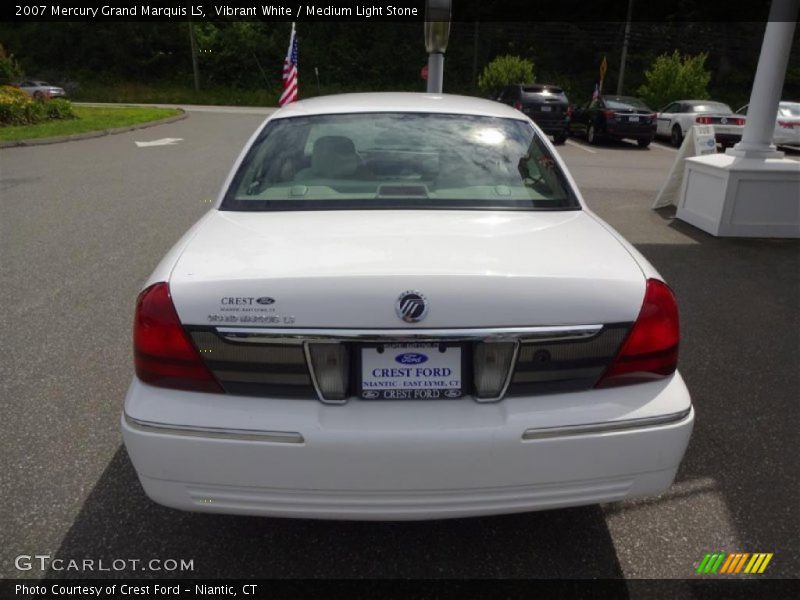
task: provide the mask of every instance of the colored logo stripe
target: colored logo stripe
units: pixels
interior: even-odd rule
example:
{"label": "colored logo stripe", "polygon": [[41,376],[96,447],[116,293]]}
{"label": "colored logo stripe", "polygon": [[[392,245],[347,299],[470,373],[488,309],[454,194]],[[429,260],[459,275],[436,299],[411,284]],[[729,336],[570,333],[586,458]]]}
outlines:
{"label": "colored logo stripe", "polygon": [[773,553],[729,553],[720,552],[716,553],[707,553],[698,566],[696,572],[698,574],[737,574],[741,573],[754,574],[759,574],[764,572],[767,566],[773,557]]}

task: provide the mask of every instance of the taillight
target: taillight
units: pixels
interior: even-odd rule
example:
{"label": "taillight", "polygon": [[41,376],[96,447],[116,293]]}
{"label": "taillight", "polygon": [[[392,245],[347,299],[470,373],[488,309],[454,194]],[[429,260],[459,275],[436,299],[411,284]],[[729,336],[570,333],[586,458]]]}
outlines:
{"label": "taillight", "polygon": [[515,101],[513,105],[513,109],[514,108],[521,111],[523,107],[522,103],[519,101]]}
{"label": "taillight", "polygon": [[222,389],[204,363],[183,329],[172,301],[168,284],[163,281],[152,285],[141,292],[137,300],[134,318],[133,336],[135,369],[137,377],[144,382],[157,386],[184,390],[223,393]]}
{"label": "taillight", "polygon": [[608,119],[614,119],[616,115],[617,114],[613,111],[603,111],[602,113],[605,118]]}
{"label": "taillight", "polygon": [[710,124],[713,122],[712,121],[711,117],[705,116],[699,116],[701,117],[696,117],[695,121],[699,124]]}
{"label": "taillight", "polygon": [[611,387],[660,379],[674,372],[677,368],[678,350],[680,337],[678,312],[676,300],[670,288],[662,282],[654,279],[648,279],[643,303],[637,319],[614,360],[595,387]]}
{"label": "taillight", "polygon": [[783,128],[793,128],[794,124],[792,122],[786,121],[782,121],[778,120],[778,125]]}
{"label": "taillight", "polygon": [[573,113],[573,108],[571,105],[567,107],[566,114],[567,118],[571,118]]}
{"label": "taillight", "polygon": [[736,118],[734,121],[736,125],[740,126],[744,126],[746,123],[746,119],[744,118]]}
{"label": "taillight", "polygon": [[653,114],[648,115],[648,119],[652,122],[656,120],[657,116],[655,113],[651,113]]}

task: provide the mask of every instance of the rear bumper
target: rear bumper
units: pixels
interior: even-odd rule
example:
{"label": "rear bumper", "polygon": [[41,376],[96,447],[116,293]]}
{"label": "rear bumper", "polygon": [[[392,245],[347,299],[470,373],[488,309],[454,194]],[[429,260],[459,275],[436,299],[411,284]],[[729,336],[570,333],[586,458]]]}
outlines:
{"label": "rear bumper", "polygon": [[620,138],[653,139],[655,135],[655,126],[636,126],[613,124],[606,124],[605,134],[609,136]]}
{"label": "rear bumper", "polygon": [[800,146],[800,127],[796,127],[792,130],[783,130],[779,131],[777,129],[772,142],[778,145],[789,145]]}
{"label": "rear bumper", "polygon": [[147,495],[159,503],[184,510],[287,517],[390,520],[446,518],[519,512],[598,503],[660,493],[670,485],[687,446],[694,420],[689,395],[679,374],[661,382],[614,389],[534,397],[510,398],[495,404],[478,404],[468,399],[430,402],[351,401],[343,406],[324,405],[316,401],[262,399],[171,391],[147,386],[134,379],[128,393],[121,423],[125,444]]}
{"label": "rear bumper", "polygon": [[715,133],[715,139],[717,143],[722,144],[731,145],[737,143],[741,140],[741,134],[725,133]]}

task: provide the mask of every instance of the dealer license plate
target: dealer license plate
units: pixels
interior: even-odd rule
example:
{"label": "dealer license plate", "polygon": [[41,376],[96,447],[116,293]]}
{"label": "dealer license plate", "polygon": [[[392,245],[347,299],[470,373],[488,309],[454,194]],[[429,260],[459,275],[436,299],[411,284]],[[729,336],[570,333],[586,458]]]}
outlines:
{"label": "dealer license plate", "polygon": [[638,122],[639,120],[639,116],[630,116],[629,118],[629,122]]}
{"label": "dealer license plate", "polygon": [[458,345],[449,345],[433,343],[402,343],[361,347],[361,372],[360,397],[364,399],[423,399],[460,398],[463,394],[462,367],[462,347]]}
{"label": "dealer license plate", "polygon": [[541,112],[551,112],[553,107],[549,106],[544,105],[546,106],[541,106],[540,109]]}

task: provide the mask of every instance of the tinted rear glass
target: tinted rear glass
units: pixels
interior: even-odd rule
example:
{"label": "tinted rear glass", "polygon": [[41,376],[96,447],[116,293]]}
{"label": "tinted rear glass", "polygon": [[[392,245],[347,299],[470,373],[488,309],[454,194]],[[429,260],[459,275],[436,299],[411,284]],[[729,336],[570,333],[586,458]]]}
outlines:
{"label": "tinted rear glass", "polygon": [[557,95],[564,93],[561,88],[549,86],[525,86],[521,89],[525,93],[533,93],[538,94],[547,93]]}
{"label": "tinted rear glass", "polygon": [[573,209],[580,207],[563,173],[544,144],[527,121],[477,116],[412,113],[366,113],[362,114],[322,115],[274,120],[267,125],[251,148],[233,179],[222,206],[225,210],[292,210],[394,208],[523,209]]}
{"label": "tinted rear glass", "polygon": [[650,110],[644,102],[636,98],[630,97],[615,97],[609,98],[604,98],[604,102],[607,108],[621,110],[629,109],[642,110]]}

